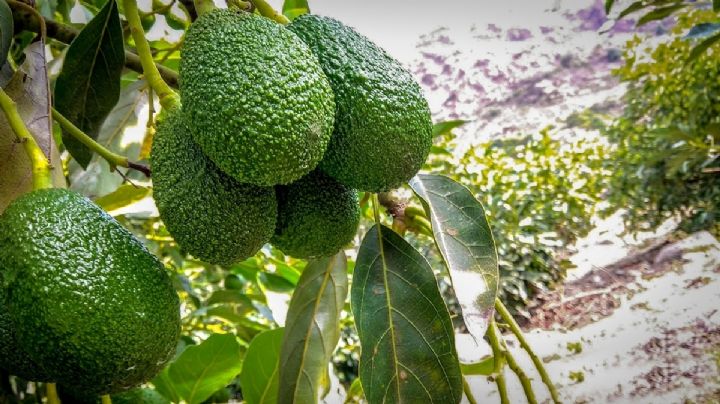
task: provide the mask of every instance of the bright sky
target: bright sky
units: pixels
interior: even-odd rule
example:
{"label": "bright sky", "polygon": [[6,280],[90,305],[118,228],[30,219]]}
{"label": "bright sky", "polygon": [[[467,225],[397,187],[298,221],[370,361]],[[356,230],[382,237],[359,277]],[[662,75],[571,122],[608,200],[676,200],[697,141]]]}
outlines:
{"label": "bright sky", "polygon": [[[534,27],[547,18],[547,12],[554,8],[563,8],[564,3],[591,4],[592,0],[571,1],[555,0],[451,0],[441,1],[419,0],[371,0],[359,1],[337,0],[309,0],[311,11],[315,14],[328,16],[338,19],[351,26],[370,38],[402,62],[410,63],[418,56],[416,45],[420,36],[440,27],[450,27],[467,32],[473,24],[484,29],[488,24],[493,23],[501,27]],[[282,6],[283,0],[268,1],[279,10]]]}

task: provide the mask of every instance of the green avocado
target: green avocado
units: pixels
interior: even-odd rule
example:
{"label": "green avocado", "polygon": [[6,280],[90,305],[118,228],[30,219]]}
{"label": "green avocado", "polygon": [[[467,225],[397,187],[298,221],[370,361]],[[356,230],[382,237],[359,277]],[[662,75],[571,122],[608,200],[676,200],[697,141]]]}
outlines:
{"label": "green avocado", "polygon": [[0,265],[3,284],[6,288],[8,312],[15,328],[17,344],[56,381],[91,394],[108,394],[126,390],[152,378],[172,358],[180,333],[179,301],[164,266],[133,235],[99,207],[79,194],[65,189],[41,189],[24,195],[14,201],[0,217]]}
{"label": "green avocado", "polygon": [[16,338],[15,328],[7,309],[4,289],[0,287],[0,368],[11,374],[19,377],[28,381],[47,382],[52,380],[42,368],[30,358],[28,354],[22,349],[18,345]]}
{"label": "green avocado", "polygon": [[291,183],[314,169],[321,159],[328,145],[333,127],[335,108],[332,90],[315,57],[308,48],[296,35],[269,19],[245,12],[217,9],[199,17],[189,28],[184,40],[179,71],[180,88],[194,139],[219,168],[241,182],[264,186]]}
{"label": "green avocado", "polygon": [[274,188],[242,184],[218,169],[193,141],[183,111],[170,111],[160,123],[151,149],[151,161],[153,173],[154,198],[162,219],[168,230],[182,248],[199,259],[213,264],[229,264],[254,255],[272,236],[275,225],[277,206]]}
{"label": "green avocado", "polygon": [[360,211],[357,191],[342,184],[317,169],[298,181],[288,186],[277,186],[278,204],[278,217],[276,230],[271,243],[288,255],[299,258],[330,256],[336,253],[351,241],[356,234],[360,218]]}
{"label": "green avocado", "polygon": [[432,145],[432,123],[428,104],[423,96],[422,91],[409,72],[383,50],[365,37],[334,19],[312,15],[303,15],[294,20],[288,27],[305,41],[317,56],[335,94],[336,110],[335,126],[329,147],[320,165],[321,169],[344,184],[361,191],[378,192],[396,188],[414,176],[424,163]]}

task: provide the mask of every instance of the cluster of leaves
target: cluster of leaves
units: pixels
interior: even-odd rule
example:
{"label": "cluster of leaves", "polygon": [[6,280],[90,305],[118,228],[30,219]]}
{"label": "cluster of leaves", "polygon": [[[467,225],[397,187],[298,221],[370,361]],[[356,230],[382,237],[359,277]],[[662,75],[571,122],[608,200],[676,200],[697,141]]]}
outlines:
{"label": "cluster of leaves", "polygon": [[458,154],[456,137],[450,133],[453,127],[461,125],[463,121],[447,122],[444,128],[438,125],[436,143],[428,163],[428,170],[445,173],[466,186],[481,200],[488,211],[498,249],[500,273],[500,297],[519,314],[531,296],[541,290],[546,290],[561,281],[572,264],[567,260],[567,246],[592,229],[591,219],[596,212],[601,195],[605,188],[609,170],[603,165],[609,154],[607,146],[600,141],[583,139],[570,140],[557,137],[560,132],[549,127],[537,134],[504,138],[475,145],[465,152]]}
{"label": "cluster of leaves", "polygon": [[[717,62],[718,44],[690,61],[696,39],[677,37],[648,51],[640,37],[631,41],[625,55],[626,64],[614,72],[627,86],[624,114],[606,128],[607,137],[615,144],[615,151],[607,167],[613,172],[608,195],[610,206],[627,208],[626,221],[630,231],[652,229],[670,217],[680,217],[682,229],[688,231],[710,229],[718,233],[717,221],[720,216],[720,83],[720,67]],[[674,30],[676,34],[716,19],[717,15],[709,10],[694,10],[678,15],[678,23]]]}
{"label": "cluster of leaves", "polygon": [[[653,21],[661,20],[667,18],[680,14],[686,13],[690,10],[712,8],[712,11],[716,13],[720,11],[720,0],[707,1],[687,0],[638,0],[621,10],[617,16],[618,20],[630,15],[642,12],[645,12],[637,21],[637,26],[639,27]],[[701,39],[692,49],[687,60],[693,60],[703,54],[712,46],[720,41],[720,23],[717,21],[707,22],[699,22],[689,27],[686,27],[688,37],[700,38]],[[612,11],[616,1],[614,0],[605,0],[605,11],[607,15]]]}

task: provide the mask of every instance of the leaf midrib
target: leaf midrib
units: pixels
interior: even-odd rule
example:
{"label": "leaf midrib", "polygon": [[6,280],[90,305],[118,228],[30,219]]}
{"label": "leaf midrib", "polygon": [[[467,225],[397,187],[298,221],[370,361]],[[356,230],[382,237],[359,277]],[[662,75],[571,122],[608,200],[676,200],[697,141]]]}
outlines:
{"label": "leaf midrib", "polygon": [[388,270],[386,260],[384,249],[382,231],[382,225],[377,223],[379,251],[381,257],[382,265],[383,280],[385,292],[388,318],[388,326],[391,336],[391,344],[393,356],[393,364],[395,376],[394,377],[396,388],[396,392],[398,401],[401,402],[400,386],[399,381],[398,358],[396,350],[396,341],[393,318],[392,311],[392,306],[387,274]]}

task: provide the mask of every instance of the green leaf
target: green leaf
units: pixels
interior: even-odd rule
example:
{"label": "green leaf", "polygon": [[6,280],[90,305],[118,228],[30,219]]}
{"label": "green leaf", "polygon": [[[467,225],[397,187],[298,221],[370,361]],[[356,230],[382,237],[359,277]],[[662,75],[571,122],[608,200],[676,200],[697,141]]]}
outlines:
{"label": "green leaf", "polygon": [[633,3],[629,6],[620,12],[618,16],[618,20],[623,18],[628,15],[638,11],[646,7],[647,6],[643,3],[645,2],[641,0]]}
{"label": "green leaf", "polygon": [[340,316],[348,291],[347,266],[344,251],[333,256],[310,261],[303,272],[290,302],[286,319],[284,338],[279,361],[284,365],[280,368],[278,403],[317,403],[322,378],[327,368],[340,336],[339,324]]}
{"label": "green leaf", "polygon": [[245,355],[243,371],[240,376],[240,382],[244,398],[247,404],[273,404],[277,403],[278,387],[278,362],[284,331],[283,327],[258,334],[252,341]]}
{"label": "green leaf", "polygon": [[227,385],[241,371],[242,365],[241,347],[233,334],[214,334],[198,345],[188,347],[169,367],[169,377],[175,390],[180,397],[190,404],[201,403],[219,389]]}
{"label": "green leaf", "polygon": [[246,296],[240,292],[236,290],[216,290],[209,298],[206,304],[211,305],[221,303],[227,303],[248,306],[252,309],[252,303],[250,299]]}
{"label": "green leaf", "polygon": [[[85,27],[71,43],[66,54],[61,71],[56,80],[55,91],[55,108],[92,138],[96,139],[103,122],[118,101],[120,92],[120,79],[124,63],[124,40],[117,7],[117,1],[108,1],[100,11]],[[66,133],[63,133],[63,141],[67,149],[83,168],[88,166],[93,153],[86,147]]]}
{"label": "green leaf", "polygon": [[263,286],[269,290],[275,292],[281,293],[288,292],[292,291],[296,286],[283,277],[272,273],[260,272],[258,277]]}
{"label": "green leaf", "polygon": [[605,6],[604,4],[605,13],[606,15],[610,13],[611,10],[614,3],[614,0],[605,0]]}
{"label": "green leaf", "polygon": [[457,298],[462,310],[464,320],[469,332],[478,342],[482,340],[493,314],[495,298],[498,292],[498,258],[494,240],[483,206],[466,187],[444,176],[419,174],[410,180],[410,186],[423,202],[426,211],[431,220],[434,238],[449,271]]}
{"label": "green leaf", "polygon": [[691,51],[685,63],[688,64],[692,62],[705,53],[708,49],[719,41],[720,41],[720,33],[718,33],[704,40],[694,47]]}
{"label": "green leaf", "polygon": [[350,403],[361,402],[362,399],[364,399],[364,393],[361,382],[360,378],[356,378],[349,387],[347,391],[347,396],[345,402],[346,404]]}
{"label": "green leaf", "polygon": [[113,192],[102,197],[95,199],[95,203],[108,212],[124,207],[141,200],[150,195],[151,189],[147,187],[141,187],[128,184],[123,184]]}
{"label": "green leaf", "polygon": [[169,376],[169,366],[166,366],[151,382],[159,393],[172,402],[180,402],[181,398],[174,389],[173,384]]}
{"label": "green leaf", "polygon": [[641,17],[638,21],[636,25],[641,26],[648,23],[652,21],[659,20],[667,17],[672,14],[672,13],[685,7],[685,4],[676,4],[674,5],[665,7],[657,8]]}
{"label": "green leaf", "polygon": [[686,39],[695,39],[704,38],[709,36],[720,30],[720,23],[701,23],[692,27],[689,31],[684,37]]}
{"label": "green leaf", "polygon": [[474,363],[467,364],[461,363],[461,368],[463,375],[480,375],[489,376],[494,373],[495,362],[493,357],[491,356],[485,358],[478,362]]}
{"label": "green leaf", "polygon": [[462,384],[459,363],[455,349],[453,329],[449,314],[438,288],[437,282],[431,269],[425,258],[401,237],[385,226],[375,225],[367,232],[359,249],[353,278],[351,304],[362,349],[359,372],[367,400],[370,404],[389,402],[423,402],[458,403],[462,396]]}
{"label": "green leaf", "polygon": [[9,50],[12,43],[12,39],[14,34],[14,25],[12,12],[6,1],[7,0],[0,0],[0,67],[6,62]]}
{"label": "green leaf", "polygon": [[[38,144],[55,168],[52,172],[52,180],[55,187],[67,187],[61,164],[60,155],[51,130],[50,113],[50,103],[46,61],[43,40],[32,43],[25,48],[25,61],[13,75],[5,87],[6,92],[15,102],[20,115]],[[31,163],[22,146],[16,142],[16,137],[7,120],[5,114],[0,113],[0,213],[17,197],[32,190],[32,168]]]}
{"label": "green leaf", "polygon": [[288,19],[293,20],[299,16],[310,12],[307,0],[285,0],[283,4],[282,12]]}
{"label": "green leaf", "polygon": [[452,120],[450,121],[439,122],[434,124],[432,130],[432,134],[433,138],[439,136],[447,134],[452,131],[452,130],[465,124],[468,121],[460,120]]}
{"label": "green leaf", "polygon": [[713,11],[717,12],[720,11],[720,0],[713,0]]}

